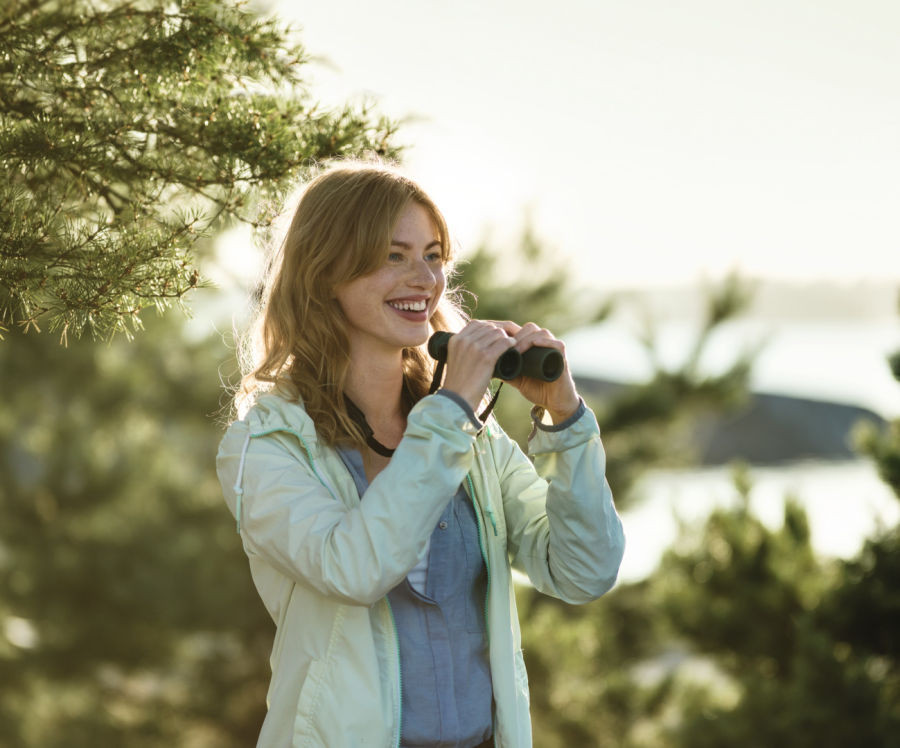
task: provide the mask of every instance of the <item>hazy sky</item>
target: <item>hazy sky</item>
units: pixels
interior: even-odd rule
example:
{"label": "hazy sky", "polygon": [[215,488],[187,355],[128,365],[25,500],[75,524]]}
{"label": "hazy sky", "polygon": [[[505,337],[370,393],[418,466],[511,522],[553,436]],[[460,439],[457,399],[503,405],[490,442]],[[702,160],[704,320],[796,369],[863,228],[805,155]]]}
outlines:
{"label": "hazy sky", "polygon": [[418,118],[401,128],[400,139],[410,145],[405,164],[443,208],[464,251],[490,231],[498,241],[516,236],[529,212],[540,236],[566,256],[584,280],[605,286],[691,281],[737,269],[749,274],[792,279],[900,279],[900,3],[895,0],[619,0],[443,0],[389,0],[385,2],[280,0],[276,12],[299,25],[307,51],[321,59],[308,73],[315,97],[330,103],[369,96],[390,116]]}

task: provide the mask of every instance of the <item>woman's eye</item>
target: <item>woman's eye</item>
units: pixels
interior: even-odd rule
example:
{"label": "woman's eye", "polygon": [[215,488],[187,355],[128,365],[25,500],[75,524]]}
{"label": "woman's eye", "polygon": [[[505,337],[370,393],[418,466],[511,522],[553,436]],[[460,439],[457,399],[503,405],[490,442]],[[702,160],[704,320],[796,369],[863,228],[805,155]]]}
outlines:
{"label": "woman's eye", "polygon": [[399,252],[390,252],[388,256],[388,261],[391,263],[398,263],[404,261],[404,255]]}
{"label": "woman's eye", "polygon": [[443,261],[443,253],[439,251],[429,252],[426,256],[426,261],[433,263],[439,263]]}

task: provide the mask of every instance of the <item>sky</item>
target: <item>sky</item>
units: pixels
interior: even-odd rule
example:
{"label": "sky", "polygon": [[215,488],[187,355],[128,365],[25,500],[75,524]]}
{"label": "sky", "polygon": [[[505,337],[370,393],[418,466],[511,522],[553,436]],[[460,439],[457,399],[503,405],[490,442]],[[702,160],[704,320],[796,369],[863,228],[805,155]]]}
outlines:
{"label": "sky", "polygon": [[496,245],[511,244],[528,220],[585,284],[606,287],[651,286],[718,278],[734,269],[749,276],[796,281],[900,280],[900,4],[892,0],[618,0],[443,0],[388,0],[384,2],[279,0],[271,9],[299,27],[301,40],[315,60],[306,73],[314,97],[325,104],[370,99],[388,116],[407,119],[398,135],[409,147],[403,162],[444,211],[464,255],[487,237]]}

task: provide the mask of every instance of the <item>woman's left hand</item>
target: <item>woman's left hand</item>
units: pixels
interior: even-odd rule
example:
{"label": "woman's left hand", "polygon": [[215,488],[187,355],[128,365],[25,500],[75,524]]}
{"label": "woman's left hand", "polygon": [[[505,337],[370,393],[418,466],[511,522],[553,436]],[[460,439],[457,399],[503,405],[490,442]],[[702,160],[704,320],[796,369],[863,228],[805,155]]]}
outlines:
{"label": "woman's left hand", "polygon": [[510,385],[516,388],[529,401],[544,408],[549,414],[554,423],[559,423],[570,417],[581,404],[566,360],[564,343],[552,335],[548,330],[530,322],[520,326],[513,321],[491,321],[517,340],[515,349],[522,353],[534,346],[540,346],[556,349],[561,353],[565,362],[564,371],[557,380],[550,382],[524,376],[509,381]]}

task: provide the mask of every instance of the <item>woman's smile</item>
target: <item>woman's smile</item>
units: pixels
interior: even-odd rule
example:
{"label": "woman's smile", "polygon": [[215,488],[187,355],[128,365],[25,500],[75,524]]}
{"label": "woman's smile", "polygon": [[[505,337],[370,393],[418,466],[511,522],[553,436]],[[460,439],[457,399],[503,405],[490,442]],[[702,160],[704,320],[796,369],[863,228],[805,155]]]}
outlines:
{"label": "woman's smile", "polygon": [[404,319],[418,323],[427,321],[429,316],[429,305],[430,297],[414,297],[402,299],[392,299],[386,303],[394,312]]}

